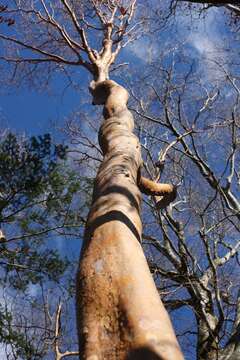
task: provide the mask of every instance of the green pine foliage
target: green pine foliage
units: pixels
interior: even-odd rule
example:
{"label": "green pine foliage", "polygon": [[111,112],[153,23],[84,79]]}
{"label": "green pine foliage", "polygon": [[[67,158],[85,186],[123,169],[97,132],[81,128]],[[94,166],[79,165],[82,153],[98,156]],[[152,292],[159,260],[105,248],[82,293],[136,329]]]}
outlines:
{"label": "green pine foliage", "polygon": [[[17,294],[24,297],[32,286],[38,286],[46,289],[54,288],[53,303],[62,288],[70,298],[74,295],[71,281],[65,281],[72,278],[72,261],[69,260],[67,250],[63,253],[56,249],[56,244],[63,239],[70,241],[74,237],[81,237],[91,193],[92,183],[88,178],[80,176],[75,170],[67,156],[68,148],[61,144],[54,144],[50,134],[24,139],[12,133],[9,133],[0,140],[0,227],[5,237],[0,238],[0,288],[5,291],[7,289],[8,296],[14,298]],[[36,325],[32,327],[31,319],[28,319],[27,331],[18,321],[19,313],[15,313],[6,306],[0,306],[0,343],[10,346],[13,355],[20,359],[41,359],[47,351],[45,341],[39,346],[39,338],[41,338],[41,326],[47,326],[41,324],[41,300],[37,298],[30,301],[40,313],[37,326],[41,325],[34,336]],[[53,324],[49,324],[49,330]]]}

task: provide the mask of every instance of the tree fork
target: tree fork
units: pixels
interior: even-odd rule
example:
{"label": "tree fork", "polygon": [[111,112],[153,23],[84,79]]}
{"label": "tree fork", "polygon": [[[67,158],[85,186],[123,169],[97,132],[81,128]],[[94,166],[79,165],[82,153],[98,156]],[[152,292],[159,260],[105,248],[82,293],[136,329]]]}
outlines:
{"label": "tree fork", "polygon": [[103,114],[104,119],[99,132],[99,141],[104,157],[95,180],[92,204],[87,222],[77,278],[77,317],[79,334],[80,354],[80,359],[97,360],[155,359],[162,360],[182,360],[183,358],[168,315],[161,301],[150,272],[140,243],[142,228],[140,213],[141,194],[138,185],[139,170],[142,163],[140,143],[137,137],[133,134],[134,120],[131,112],[127,109],[128,93],[123,87],[110,80],[91,83],[90,90],[93,96],[93,104],[104,104]]}

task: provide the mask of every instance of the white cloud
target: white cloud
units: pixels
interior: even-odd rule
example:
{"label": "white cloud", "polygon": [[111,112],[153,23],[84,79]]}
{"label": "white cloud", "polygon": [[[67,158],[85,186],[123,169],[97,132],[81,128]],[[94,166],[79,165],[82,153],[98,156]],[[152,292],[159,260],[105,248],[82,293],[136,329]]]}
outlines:
{"label": "white cloud", "polygon": [[204,19],[200,19],[196,26],[190,32],[187,38],[187,42],[191,47],[195,49],[197,53],[200,66],[201,78],[207,82],[217,82],[223,79],[224,75],[217,63],[226,63],[227,57],[227,53],[224,49],[223,44],[223,35],[221,31],[221,26],[223,23],[223,21],[220,10],[217,8],[213,8],[208,10]]}
{"label": "white cloud", "polygon": [[[158,48],[155,43],[155,47],[151,45],[149,38],[143,37],[142,37],[137,40],[131,43],[126,49],[126,51],[128,51],[137,58],[143,62],[145,62],[149,61],[149,56],[153,56],[158,52]],[[151,49],[151,54],[150,52]]]}
{"label": "white cloud", "polygon": [[193,47],[202,55],[207,55],[210,57],[214,56],[215,50],[216,50],[213,42],[208,38],[203,38],[205,37],[201,35],[203,34],[194,34],[190,40]]}
{"label": "white cloud", "polygon": [[[204,13],[204,16],[197,16],[194,18],[183,13],[178,13],[176,19],[176,32],[174,32],[172,28],[165,31],[170,31],[166,39],[166,33],[162,32],[162,34],[156,33],[161,38],[156,41],[146,36],[140,38],[127,46],[128,47],[124,50],[137,59],[145,63],[150,60],[155,60],[163,55],[164,57],[169,54],[178,53],[181,48],[184,52],[185,47],[189,51],[189,47],[196,52],[189,52],[190,57],[197,59],[202,80],[207,83],[213,82],[216,83],[222,80],[224,75],[219,66],[217,66],[216,61],[223,63],[227,62],[228,53],[224,51],[223,40],[224,37],[222,32],[223,26],[225,20],[222,13],[221,9],[212,7]],[[171,39],[169,40],[169,35]]]}

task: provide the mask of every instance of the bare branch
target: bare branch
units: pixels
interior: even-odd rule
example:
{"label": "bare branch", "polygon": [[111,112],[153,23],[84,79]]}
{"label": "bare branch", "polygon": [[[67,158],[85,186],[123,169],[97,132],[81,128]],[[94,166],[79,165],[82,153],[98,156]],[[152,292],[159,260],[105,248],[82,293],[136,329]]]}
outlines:
{"label": "bare branch", "polygon": [[88,42],[84,29],[80,26],[78,22],[74,11],[70,6],[67,0],[61,0],[73,22],[74,25],[81,38],[83,47],[85,50],[91,62],[94,63],[96,59],[95,53],[91,48],[88,43]]}
{"label": "bare branch", "polygon": [[67,351],[63,353],[60,352],[59,347],[59,339],[61,335],[61,318],[62,306],[61,301],[58,305],[56,313],[55,324],[55,340],[54,344],[55,350],[55,360],[60,360],[64,358],[64,357],[73,356],[78,356],[79,354],[79,352],[75,351]]}

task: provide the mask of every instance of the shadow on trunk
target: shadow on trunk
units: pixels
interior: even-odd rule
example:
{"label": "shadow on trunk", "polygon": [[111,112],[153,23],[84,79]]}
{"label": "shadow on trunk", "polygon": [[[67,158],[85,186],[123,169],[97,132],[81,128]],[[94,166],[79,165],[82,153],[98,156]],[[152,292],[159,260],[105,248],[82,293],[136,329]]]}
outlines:
{"label": "shadow on trunk", "polygon": [[[166,358],[158,355],[150,349],[147,347],[145,346],[140,348],[132,350],[129,355],[128,354],[125,360],[166,360]],[[173,343],[172,345],[174,347],[175,347]]]}

